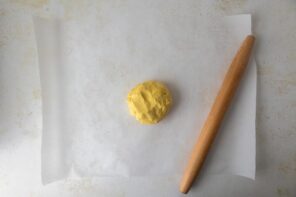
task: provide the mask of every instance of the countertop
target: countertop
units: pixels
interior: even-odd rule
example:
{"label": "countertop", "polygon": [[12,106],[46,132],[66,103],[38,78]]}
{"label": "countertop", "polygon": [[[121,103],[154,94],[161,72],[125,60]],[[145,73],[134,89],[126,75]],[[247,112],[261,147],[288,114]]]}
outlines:
{"label": "countertop", "polygon": [[[60,11],[55,6],[57,0],[1,0],[0,5],[0,129],[0,197],[35,197],[58,196],[63,197],[122,196],[170,196],[184,196],[178,192],[178,184],[181,177],[121,178],[72,178],[52,183],[45,186],[41,185],[41,159],[42,113],[41,108],[42,104],[37,56],[32,19],[32,15],[43,16],[51,16],[56,14]],[[199,7],[197,15],[229,15],[245,13],[251,13],[253,20],[253,31],[257,39],[255,50],[255,56],[258,68],[257,113],[256,121],[257,153],[256,158],[257,162],[256,181],[236,176],[208,176],[203,173],[187,196],[217,196],[222,197],[239,196],[243,197],[252,196],[273,197],[296,196],[296,69],[296,0],[290,0],[227,0],[207,1],[195,1],[194,5]],[[87,14],[90,8],[94,9],[103,1],[87,0],[75,0],[67,1],[59,0],[64,7],[63,12],[69,19],[73,20],[83,14]],[[113,0],[119,7],[125,0]]]}

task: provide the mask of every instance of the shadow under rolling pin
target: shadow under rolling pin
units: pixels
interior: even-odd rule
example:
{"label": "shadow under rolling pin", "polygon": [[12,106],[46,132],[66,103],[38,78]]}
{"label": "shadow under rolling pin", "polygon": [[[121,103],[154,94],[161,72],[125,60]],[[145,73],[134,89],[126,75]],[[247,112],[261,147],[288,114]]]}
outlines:
{"label": "shadow under rolling pin", "polygon": [[237,88],[247,65],[252,49],[255,39],[254,35],[248,35],[243,42],[236,54],[230,65],[221,87],[216,97],[213,105],[210,111],[195,145],[193,149],[188,163],[182,178],[180,186],[180,192],[185,193],[185,194],[189,191],[205,160],[211,146],[214,140],[221,123],[226,112],[234,95]]}

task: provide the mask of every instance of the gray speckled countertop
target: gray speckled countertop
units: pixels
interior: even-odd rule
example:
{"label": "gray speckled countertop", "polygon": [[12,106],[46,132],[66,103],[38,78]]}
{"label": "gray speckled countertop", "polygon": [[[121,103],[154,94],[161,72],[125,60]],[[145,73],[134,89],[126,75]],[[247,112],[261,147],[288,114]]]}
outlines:
{"label": "gray speckled countertop", "polygon": [[[0,128],[0,196],[9,197],[81,196],[85,197],[96,196],[170,196],[183,196],[178,191],[179,177],[120,179],[111,178],[91,179],[69,179],[44,186],[41,185],[40,167],[41,127],[41,105],[39,77],[33,27],[31,15],[52,15],[53,0],[1,0],[0,5]],[[196,1],[196,6],[200,7],[199,15],[215,14],[228,15],[244,13],[251,13],[253,17],[253,31],[257,38],[255,54],[258,66],[257,133],[257,172],[255,181],[235,176],[209,176],[201,175],[201,179],[187,196],[217,196],[221,197],[240,196],[264,196],[273,197],[296,196],[296,71],[296,0],[248,0],[212,0],[208,1]],[[68,18],[73,19],[82,14],[87,14],[89,8],[99,5],[100,1],[90,0],[59,0],[64,6],[64,13]],[[124,0],[116,0],[119,6],[124,3]]]}

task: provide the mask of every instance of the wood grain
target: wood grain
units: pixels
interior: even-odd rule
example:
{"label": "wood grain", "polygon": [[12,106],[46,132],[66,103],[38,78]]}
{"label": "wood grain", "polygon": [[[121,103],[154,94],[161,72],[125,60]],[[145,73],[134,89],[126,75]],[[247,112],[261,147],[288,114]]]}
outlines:
{"label": "wood grain", "polygon": [[192,152],[188,163],[181,181],[180,188],[180,192],[185,193],[189,191],[205,160],[211,146],[214,140],[218,130],[220,126],[224,116],[229,106],[241,79],[247,65],[255,39],[254,35],[248,35],[245,39],[235,56],[230,65],[221,87],[206,120],[195,145]]}

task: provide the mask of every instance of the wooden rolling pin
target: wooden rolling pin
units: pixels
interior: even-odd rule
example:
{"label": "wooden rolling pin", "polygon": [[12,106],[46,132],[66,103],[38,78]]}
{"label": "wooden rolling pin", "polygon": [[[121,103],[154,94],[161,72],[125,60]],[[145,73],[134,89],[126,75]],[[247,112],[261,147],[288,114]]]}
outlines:
{"label": "wooden rolling pin", "polygon": [[238,86],[248,62],[255,39],[254,35],[248,35],[245,39],[231,63],[228,71],[225,77],[222,85],[220,89],[205,123],[203,127],[191,154],[191,155],[180,185],[180,192],[185,193],[185,194],[189,191],[205,160],[207,155],[216,135],[220,125],[233,97],[236,90]]}

